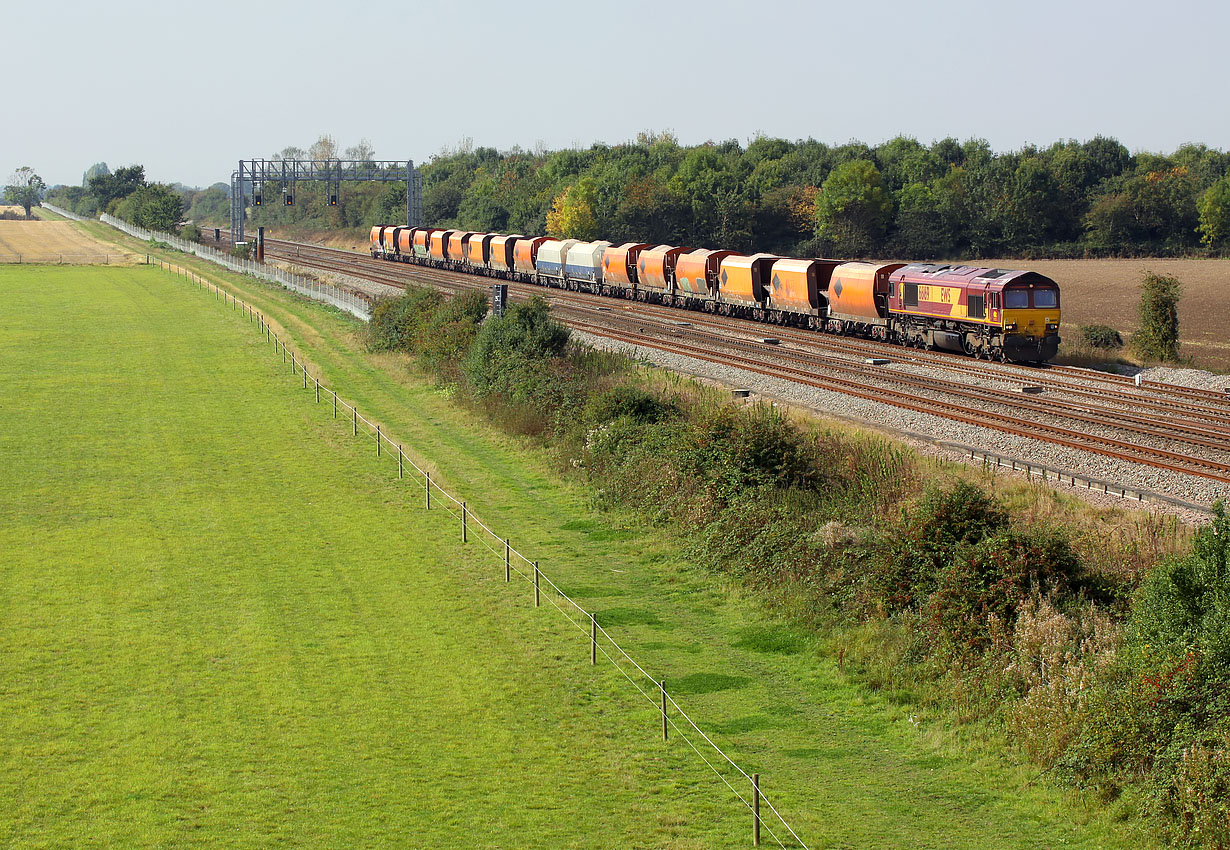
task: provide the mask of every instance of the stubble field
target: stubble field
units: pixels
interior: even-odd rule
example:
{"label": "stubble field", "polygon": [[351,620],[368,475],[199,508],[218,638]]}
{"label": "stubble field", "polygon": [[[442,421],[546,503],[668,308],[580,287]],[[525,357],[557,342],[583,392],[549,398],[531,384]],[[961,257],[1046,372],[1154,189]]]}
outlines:
{"label": "stubble field", "polygon": [[0,263],[41,263],[129,265],[144,261],[144,255],[120,249],[116,244],[101,241],[88,233],[75,223],[67,221],[22,221],[0,220]]}

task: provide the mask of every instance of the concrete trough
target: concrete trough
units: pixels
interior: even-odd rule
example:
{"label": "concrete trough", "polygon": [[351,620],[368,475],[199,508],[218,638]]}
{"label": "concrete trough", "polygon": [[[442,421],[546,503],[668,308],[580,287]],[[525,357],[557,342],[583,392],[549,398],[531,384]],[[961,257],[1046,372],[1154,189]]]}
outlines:
{"label": "concrete trough", "polygon": [[881,358],[869,357],[864,359],[864,362],[869,365],[886,365],[890,363],[889,358]]}
{"label": "concrete trough", "polygon": [[748,398],[751,393],[750,389],[737,388],[731,390],[732,397],[737,398]]}
{"label": "concrete trough", "polygon": [[1021,392],[1027,394],[1041,394],[1044,389],[1042,386],[1034,385],[1023,385],[1020,389]]}
{"label": "concrete trough", "polygon": [[781,341],[777,338],[768,337],[764,338],[761,338],[760,341],[762,344],[773,345],[779,345]]}

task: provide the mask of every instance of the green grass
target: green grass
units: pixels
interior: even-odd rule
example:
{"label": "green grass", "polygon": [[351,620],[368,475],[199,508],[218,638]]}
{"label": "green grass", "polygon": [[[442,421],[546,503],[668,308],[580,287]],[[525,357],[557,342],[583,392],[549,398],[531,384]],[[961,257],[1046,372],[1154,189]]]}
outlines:
{"label": "green grass", "polygon": [[[419,497],[294,382],[240,317],[155,269],[24,269],[0,274],[0,372],[7,400],[0,430],[0,547],[10,553],[0,571],[0,841],[11,846],[593,846],[744,847],[750,825],[731,794],[681,742],[659,743],[655,713],[608,666],[588,667],[587,645],[549,607],[535,611],[524,585],[504,586],[500,566],[475,544],[462,549],[451,517],[419,510]],[[547,462],[472,419],[429,383],[359,349],[353,322],[332,311],[201,266],[214,279],[231,281],[285,328],[328,383],[380,421],[485,519],[588,605],[747,770],[763,773],[765,789],[810,846],[1022,847],[1150,845],[1138,828],[1047,787],[1029,768],[1005,765],[997,753],[972,754],[958,733],[853,685],[805,638],[762,619],[755,602],[682,563],[671,539],[588,510],[584,493],[560,484]]]}

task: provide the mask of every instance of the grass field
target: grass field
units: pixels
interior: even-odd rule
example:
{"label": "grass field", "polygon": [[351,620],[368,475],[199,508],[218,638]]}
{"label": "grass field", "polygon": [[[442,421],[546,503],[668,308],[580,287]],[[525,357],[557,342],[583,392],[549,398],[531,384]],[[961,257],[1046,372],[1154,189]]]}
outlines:
{"label": "grass field", "polygon": [[[418,500],[295,385],[238,316],[155,269],[92,270],[0,268],[0,374],[10,400],[0,433],[0,543],[10,554],[0,571],[0,800],[0,844],[11,846],[565,846],[742,847],[750,844],[747,820],[730,794],[681,743],[659,744],[655,716],[609,668],[590,669],[584,643],[502,577],[475,546],[460,548],[451,518],[417,510]],[[464,482],[473,508],[543,560],[544,570],[589,603],[747,768],[765,774],[765,787],[811,847],[897,846],[952,847],[1150,846],[1136,823],[1113,823],[1116,812],[1089,810],[996,756],[963,756],[952,732],[850,685],[807,641],[759,618],[753,604],[688,567],[664,541],[596,514],[515,443],[475,424],[428,383],[375,365],[356,349],[353,321],[271,290],[253,287],[249,296],[301,344],[325,378],[406,443],[442,461],[433,478]]]}
{"label": "grass field", "polygon": [[115,244],[98,239],[76,223],[68,221],[20,221],[0,220],[0,263],[18,263],[89,264],[102,263],[123,265],[144,262],[145,252],[119,250]]}

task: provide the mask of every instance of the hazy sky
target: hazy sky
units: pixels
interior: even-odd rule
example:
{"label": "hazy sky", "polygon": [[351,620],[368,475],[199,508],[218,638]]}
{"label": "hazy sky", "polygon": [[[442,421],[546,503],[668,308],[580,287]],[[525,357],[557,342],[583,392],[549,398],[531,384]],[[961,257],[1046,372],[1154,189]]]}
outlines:
{"label": "hazy sky", "polygon": [[684,144],[763,135],[873,144],[903,133],[928,143],[945,136],[986,138],[997,151],[1101,134],[1115,136],[1130,149],[1169,152],[1186,141],[1230,149],[1230,111],[1226,90],[1230,3],[1219,0],[1089,2],[1085,0],[878,2],[631,0],[620,2],[279,2],[215,0],[203,3],[0,0],[5,74],[0,110],[0,177],[29,164],[50,183],[78,183],[88,165],[143,163],[150,179],[200,185],[227,180],[240,158],[266,157],[292,143],[305,148],[326,132],[343,148],[366,136],[379,158],[423,160],[469,136],[477,146],[554,148],[633,139],[640,130],[672,130]]}

